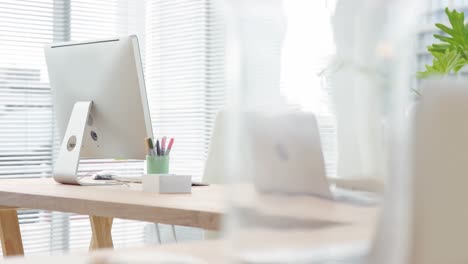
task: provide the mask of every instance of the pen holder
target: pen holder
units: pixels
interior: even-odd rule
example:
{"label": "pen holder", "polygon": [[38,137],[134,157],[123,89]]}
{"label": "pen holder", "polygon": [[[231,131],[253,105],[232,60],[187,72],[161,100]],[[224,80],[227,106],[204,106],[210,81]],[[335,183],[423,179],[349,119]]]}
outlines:
{"label": "pen holder", "polygon": [[168,174],[169,172],[169,156],[148,156],[147,154],[146,158],[147,168],[147,173],[150,174]]}

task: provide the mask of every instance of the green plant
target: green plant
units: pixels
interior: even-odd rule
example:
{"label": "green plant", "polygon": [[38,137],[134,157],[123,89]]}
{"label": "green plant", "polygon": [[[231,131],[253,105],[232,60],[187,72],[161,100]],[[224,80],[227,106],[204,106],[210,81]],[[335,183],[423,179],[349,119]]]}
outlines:
{"label": "green plant", "polygon": [[445,12],[449,20],[451,27],[438,23],[434,25],[448,35],[442,35],[436,34],[433,36],[443,42],[429,46],[428,45],[428,50],[433,56],[433,60],[432,65],[426,65],[426,70],[417,74],[418,78],[425,78],[436,75],[440,75],[457,74],[468,62],[468,24],[464,24],[464,12],[451,11],[446,7]]}

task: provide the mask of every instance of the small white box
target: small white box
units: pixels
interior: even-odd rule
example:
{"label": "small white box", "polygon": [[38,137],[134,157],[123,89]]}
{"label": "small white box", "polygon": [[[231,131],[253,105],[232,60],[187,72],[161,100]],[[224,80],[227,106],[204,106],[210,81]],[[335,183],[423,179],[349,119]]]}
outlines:
{"label": "small white box", "polygon": [[142,183],[143,191],[151,193],[191,193],[191,189],[192,183],[190,175],[185,175],[163,174],[144,174],[142,178]]}

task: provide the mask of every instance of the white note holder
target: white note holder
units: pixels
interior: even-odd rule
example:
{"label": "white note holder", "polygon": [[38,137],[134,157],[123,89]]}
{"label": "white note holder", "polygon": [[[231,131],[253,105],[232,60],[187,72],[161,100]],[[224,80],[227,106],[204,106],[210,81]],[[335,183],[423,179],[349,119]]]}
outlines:
{"label": "white note holder", "polygon": [[144,192],[153,193],[169,194],[172,193],[191,193],[192,181],[192,176],[188,175],[163,174],[144,174],[142,178],[142,187]]}

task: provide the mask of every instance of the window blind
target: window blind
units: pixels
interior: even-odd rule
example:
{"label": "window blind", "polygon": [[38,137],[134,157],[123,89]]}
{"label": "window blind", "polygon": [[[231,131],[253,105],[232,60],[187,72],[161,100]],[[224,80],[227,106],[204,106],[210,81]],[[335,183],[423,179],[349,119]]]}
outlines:
{"label": "window blind", "polygon": [[[54,148],[60,140],[54,132],[53,111],[43,51],[43,45],[56,41],[81,40],[131,34],[144,34],[144,1],[109,0],[95,1],[73,0],[30,0],[24,1],[6,0],[0,2],[0,178],[50,177],[54,158]],[[26,254],[46,254],[71,250],[87,250],[91,234],[88,216],[36,210],[23,210],[19,215],[25,250]],[[148,223],[116,219],[114,223],[113,233],[115,246],[136,245],[145,243]],[[82,161],[80,168],[81,173],[111,168],[127,174],[139,174],[142,170],[142,162],[100,161]]]}
{"label": "window blind", "polygon": [[53,3],[49,1],[27,3],[15,1],[1,1],[0,6],[0,134],[0,177],[37,177],[51,173],[51,143],[52,127],[50,94],[49,85],[42,80],[45,68],[41,50],[44,44],[52,41],[54,33],[53,28]]}
{"label": "window blind", "polygon": [[171,156],[171,170],[175,173],[193,175],[195,179],[200,179],[202,175],[215,115],[224,104],[225,97],[224,86],[224,73],[223,26],[217,9],[211,0],[156,0],[147,2],[147,17],[146,38],[147,42],[146,77],[150,107],[154,129],[154,133],[156,137],[168,136],[176,138]]}
{"label": "window blind", "polygon": [[[99,1],[71,0],[31,0],[23,1],[8,0],[0,2],[0,178],[50,177],[53,163],[60,140],[53,121],[53,111],[42,46],[51,42],[109,37],[119,35],[137,34],[139,37],[154,128],[157,136],[168,135],[176,138],[171,168],[177,173],[191,174],[197,177],[201,176],[215,114],[224,103],[222,24],[211,0],[182,1],[104,0]],[[20,211],[20,222],[26,254],[44,254],[87,249],[91,234],[88,216],[37,210]],[[154,224],[116,219],[113,229],[115,247],[156,242]],[[126,175],[141,174],[143,165],[141,161],[83,160],[79,165],[80,174],[109,169]],[[201,238],[201,232],[186,227],[178,237],[184,239]],[[171,231],[167,226],[162,225],[162,242]]]}
{"label": "window blind", "polygon": [[[54,6],[57,7],[53,1],[0,1],[0,147],[0,178],[18,178],[47,176],[51,174],[53,134],[52,114],[49,84],[43,80],[46,70],[42,53],[42,46],[54,40],[55,30],[60,31],[58,27],[64,23],[59,21],[60,14],[54,12]],[[51,213],[42,211],[28,210],[20,212],[20,220],[24,243],[26,251],[32,253],[50,250],[51,239],[50,232],[50,223]],[[54,21],[57,17],[57,28],[54,28]]]}

